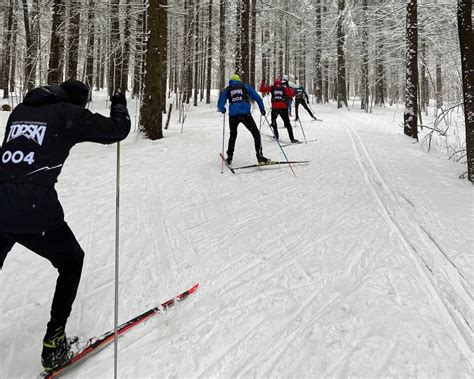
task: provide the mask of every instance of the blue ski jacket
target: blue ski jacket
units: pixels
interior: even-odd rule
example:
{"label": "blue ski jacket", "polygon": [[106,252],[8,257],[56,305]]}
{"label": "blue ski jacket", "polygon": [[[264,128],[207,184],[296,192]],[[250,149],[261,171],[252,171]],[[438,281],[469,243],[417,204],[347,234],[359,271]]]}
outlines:
{"label": "blue ski jacket", "polygon": [[[222,113],[226,112],[225,104],[229,99],[229,116],[244,115],[251,113],[251,109],[249,99],[245,99],[247,96],[256,101],[258,105],[261,112],[265,109],[263,101],[261,97],[249,84],[245,84],[234,80],[229,80],[229,86],[221,91],[218,101],[218,111]],[[231,97],[231,92],[233,88],[237,89],[244,88],[244,92],[245,92],[243,101],[235,101],[237,102],[230,101]]]}

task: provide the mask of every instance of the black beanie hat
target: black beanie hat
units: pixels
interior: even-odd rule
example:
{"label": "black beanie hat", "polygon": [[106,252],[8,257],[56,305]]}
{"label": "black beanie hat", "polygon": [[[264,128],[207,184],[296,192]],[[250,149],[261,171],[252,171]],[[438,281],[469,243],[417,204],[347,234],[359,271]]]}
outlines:
{"label": "black beanie hat", "polygon": [[60,86],[67,94],[69,98],[71,103],[78,106],[85,107],[89,99],[89,87],[82,82],[74,79],[69,79],[61,84]]}

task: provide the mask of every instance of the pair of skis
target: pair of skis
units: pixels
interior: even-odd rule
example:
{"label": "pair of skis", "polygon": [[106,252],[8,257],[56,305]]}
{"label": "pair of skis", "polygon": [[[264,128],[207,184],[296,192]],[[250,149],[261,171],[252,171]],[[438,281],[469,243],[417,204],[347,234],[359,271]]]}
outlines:
{"label": "pair of skis", "polygon": [[[52,369],[43,371],[39,376],[39,378],[54,378],[66,370],[71,368],[80,362],[98,352],[113,341],[115,336],[115,332],[113,329],[97,337],[90,338],[85,347],[80,351],[76,353],[71,357]],[[152,308],[133,318],[125,322],[118,327],[118,335],[122,335],[135,326],[147,320],[157,314],[167,310],[186,298],[197,290],[200,284],[195,284],[195,285],[173,298],[168,300],[160,305]]]}
{"label": "pair of skis", "polygon": [[237,167],[233,167],[227,163],[227,162],[221,152],[219,154],[222,160],[228,169],[234,174],[236,174],[236,170],[248,169],[249,168],[264,167],[276,165],[295,164],[303,164],[311,162],[309,160],[297,161],[270,161],[269,163],[265,163],[255,164]]}

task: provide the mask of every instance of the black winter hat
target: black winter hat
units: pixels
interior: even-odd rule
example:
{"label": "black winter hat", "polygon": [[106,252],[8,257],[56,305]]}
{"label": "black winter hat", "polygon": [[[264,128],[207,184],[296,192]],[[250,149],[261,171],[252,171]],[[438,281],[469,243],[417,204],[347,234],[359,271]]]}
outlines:
{"label": "black winter hat", "polygon": [[74,79],[69,79],[61,84],[60,86],[67,94],[69,98],[71,103],[78,106],[85,107],[89,99],[89,87],[82,82]]}

